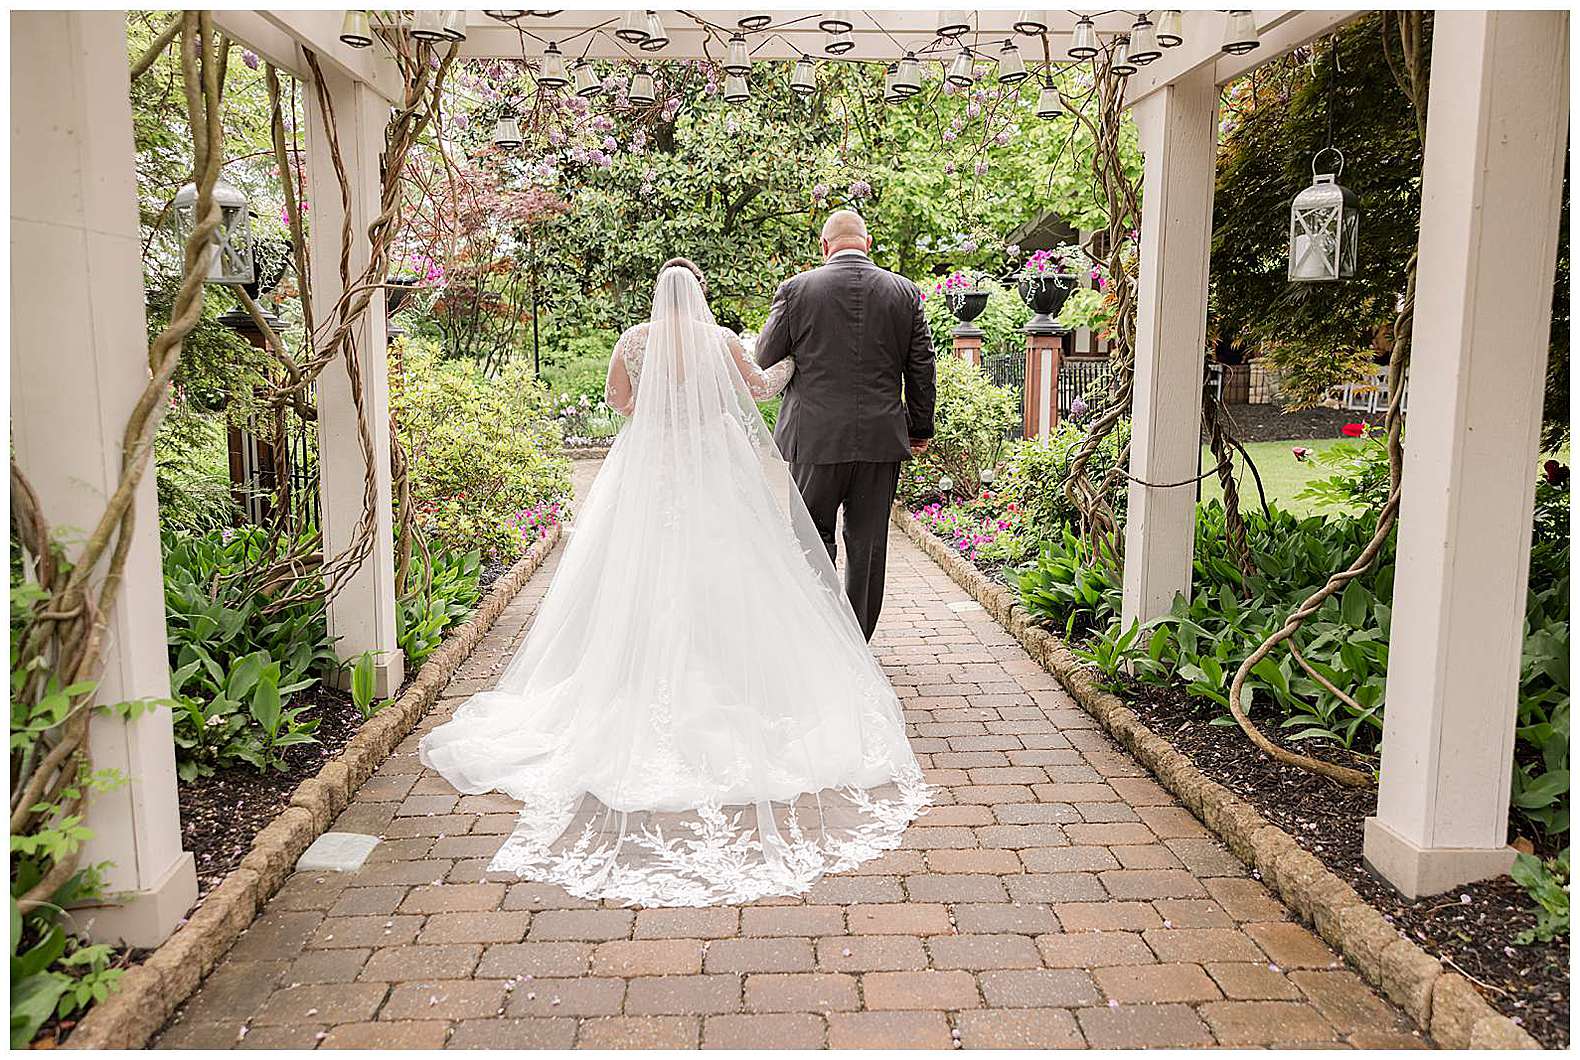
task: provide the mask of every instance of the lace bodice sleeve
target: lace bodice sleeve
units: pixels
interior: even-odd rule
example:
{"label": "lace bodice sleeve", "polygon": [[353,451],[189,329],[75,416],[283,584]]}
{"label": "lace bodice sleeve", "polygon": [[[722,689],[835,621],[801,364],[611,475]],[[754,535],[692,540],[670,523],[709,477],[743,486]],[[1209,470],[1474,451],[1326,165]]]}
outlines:
{"label": "lace bodice sleeve", "polygon": [[606,380],[605,403],[619,414],[629,416],[634,411],[636,395],[643,355],[645,351],[648,325],[643,323],[626,330],[615,344]]}
{"label": "lace bodice sleeve", "polygon": [[721,328],[729,350],[738,370],[744,379],[754,400],[765,401],[780,393],[788,383],[794,372],[795,364],[793,358],[785,358],[766,369],[761,369],[747,353],[739,337],[729,329]]}

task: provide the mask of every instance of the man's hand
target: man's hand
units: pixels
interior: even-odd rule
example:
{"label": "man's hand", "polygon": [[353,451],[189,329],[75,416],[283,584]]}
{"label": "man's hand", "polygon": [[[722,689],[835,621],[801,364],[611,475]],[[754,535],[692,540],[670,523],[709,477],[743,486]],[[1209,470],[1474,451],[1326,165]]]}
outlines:
{"label": "man's hand", "polygon": [[911,454],[914,457],[918,457],[924,454],[929,444],[929,439],[917,439],[913,438],[909,440]]}

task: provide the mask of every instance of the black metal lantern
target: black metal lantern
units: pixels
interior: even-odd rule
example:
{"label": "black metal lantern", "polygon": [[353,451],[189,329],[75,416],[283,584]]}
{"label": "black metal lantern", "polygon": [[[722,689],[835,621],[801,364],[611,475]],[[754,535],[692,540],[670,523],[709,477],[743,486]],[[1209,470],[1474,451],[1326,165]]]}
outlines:
{"label": "black metal lantern", "polygon": [[[1356,270],[1359,213],[1358,199],[1351,190],[1338,183],[1344,162],[1342,152],[1330,147],[1317,152],[1312,161],[1313,184],[1295,197],[1291,210],[1288,279],[1293,282],[1325,282],[1352,277]],[[1332,173],[1317,173],[1317,164],[1321,156],[1330,151],[1338,156],[1338,164]]]}

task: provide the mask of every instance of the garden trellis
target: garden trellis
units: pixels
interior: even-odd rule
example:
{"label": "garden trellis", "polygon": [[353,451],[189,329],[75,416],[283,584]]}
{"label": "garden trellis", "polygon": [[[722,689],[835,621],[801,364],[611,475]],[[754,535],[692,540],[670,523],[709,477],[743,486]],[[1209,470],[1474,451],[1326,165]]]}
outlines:
{"label": "garden trellis", "polygon": [[[329,622],[348,658],[378,652],[384,689],[397,687],[395,523],[383,305],[394,210],[387,174],[399,170],[406,141],[430,114],[447,61],[493,58],[541,72],[551,42],[565,60],[570,87],[590,88],[580,60],[650,65],[677,59],[721,62],[739,33],[752,62],[895,64],[893,91],[911,83],[908,57],[940,74],[970,53],[972,77],[991,77],[1008,42],[1031,77],[1066,74],[1076,43],[1112,70],[1103,106],[1134,115],[1145,160],[1137,209],[1122,206],[1134,258],[1115,262],[1133,281],[1133,342],[1120,344],[1134,425],[1124,552],[1124,621],[1155,619],[1190,585],[1194,490],[1152,486],[1192,480],[1201,425],[1202,360],[1219,85],[1348,21],[1357,11],[1159,12],[1149,21],[1161,55],[1154,59],[1135,12],[1061,13],[891,11],[850,15],[850,28],[820,26],[823,14],[759,12],[653,13],[563,11],[502,21],[479,12],[423,13],[411,23],[330,11],[188,13],[163,39],[189,42],[188,90],[197,149],[198,228],[174,322],[191,321],[218,167],[211,113],[221,82],[221,33],[307,84],[309,230],[292,226],[299,272],[309,276],[310,350],[272,349],[283,378],[315,376]],[[1434,92],[1421,117],[1427,145],[1414,337],[1435,363],[1413,374],[1411,445],[1403,457],[1397,612],[1413,615],[1392,646],[1379,809],[1365,837],[1371,864],[1407,893],[1426,893],[1506,868],[1505,829],[1527,538],[1541,385],[1567,110],[1567,16],[1560,12],[1441,12],[1433,40]],[[139,355],[145,336],[122,18],[114,12],[20,12],[13,21],[14,157],[42,160],[14,174],[13,352],[14,502],[30,557],[55,599],[37,610],[46,661],[33,702],[52,673],[67,687],[98,676],[96,693],[74,693],[73,726],[84,726],[91,705],[161,699],[168,691],[152,487],[142,476],[149,430],[182,335],[177,326]],[[188,906],[192,861],[180,849],[166,709],[94,721],[94,766],[120,770],[130,783],[88,803],[86,860],[110,860],[123,905],[96,918],[96,930],[149,945],[168,933]],[[83,526],[87,544],[51,551],[51,527]]]}

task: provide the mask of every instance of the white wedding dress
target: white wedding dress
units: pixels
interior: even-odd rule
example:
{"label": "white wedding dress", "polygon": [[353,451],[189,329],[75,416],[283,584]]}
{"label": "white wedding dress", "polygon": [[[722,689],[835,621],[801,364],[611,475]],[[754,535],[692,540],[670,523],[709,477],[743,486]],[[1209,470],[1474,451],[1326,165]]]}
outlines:
{"label": "white wedding dress", "polygon": [[758,370],[733,334],[715,324],[694,275],[672,267],[657,282],[651,321],[622,335],[610,368],[623,367],[634,391],[634,408],[576,518],[573,532],[530,634],[495,688],[473,697],[421,741],[422,760],[463,793],[502,792],[524,803],[516,828],[489,867],[562,886],[576,896],[652,906],[702,906],[804,892],[821,874],[846,870],[899,845],[903,831],[930,799],[906,737],[898,698],[872,656],[820,539],[754,402],[781,388],[790,369]]}

